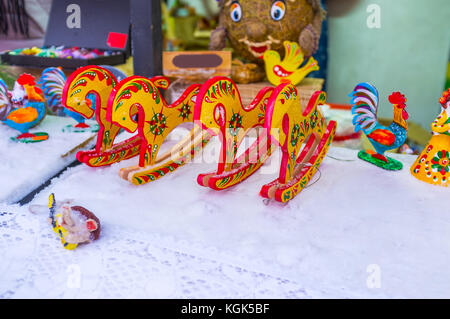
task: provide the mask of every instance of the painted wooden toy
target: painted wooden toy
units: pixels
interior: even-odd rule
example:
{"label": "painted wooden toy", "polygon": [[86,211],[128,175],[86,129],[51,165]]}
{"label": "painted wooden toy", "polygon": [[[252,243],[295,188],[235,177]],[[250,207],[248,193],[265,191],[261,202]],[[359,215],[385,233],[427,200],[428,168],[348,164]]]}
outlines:
{"label": "painted wooden toy", "polygon": [[25,143],[31,143],[40,142],[48,139],[48,134],[44,132],[40,132],[30,133],[29,130],[40,123],[44,118],[46,114],[46,109],[41,91],[36,85],[34,77],[32,75],[24,73],[15,82],[13,90],[9,92],[3,80],[0,85],[0,98],[1,102],[0,111],[3,123],[17,130],[21,133],[19,136],[10,138],[15,141]]}
{"label": "painted wooden toy", "polygon": [[56,202],[53,192],[49,197],[49,202],[48,206],[49,210],[49,222],[51,225],[54,232],[57,233],[64,248],[68,250],[73,250],[80,244],[85,244],[93,241],[99,239],[101,230],[100,220],[91,212],[85,208],[80,206],[74,206],[64,205],[58,206]]}
{"label": "painted wooden toy", "polygon": [[39,83],[43,92],[49,108],[56,114],[61,116],[66,115],[73,118],[78,123],[75,125],[70,124],[63,128],[63,132],[98,132],[98,124],[91,126],[85,123],[86,118],[80,114],[69,110],[62,105],[62,99],[63,91],[67,78],[61,68],[53,67],[49,67],[42,72]]}
{"label": "painted wooden toy", "polygon": [[311,72],[319,70],[319,66],[316,60],[311,56],[303,67],[304,55],[297,42],[284,41],[285,55],[282,61],[279,54],[277,51],[271,50],[266,51],[263,58],[265,63],[265,68],[267,77],[270,83],[277,86],[283,83],[291,83],[296,86],[299,83]]}
{"label": "painted wooden toy", "polygon": [[[283,40],[298,42],[306,56],[312,56],[318,49],[322,23],[326,15],[319,0],[275,0],[271,1],[253,0],[218,0],[220,11],[219,22],[217,28],[211,32],[209,49],[216,50],[221,50],[225,48],[228,40],[229,44],[233,49],[233,56],[242,58],[247,62],[258,65],[250,67],[253,72],[247,72],[249,68],[244,65],[240,66],[237,64],[232,68],[237,69],[232,73],[240,75],[233,80],[242,80],[245,84],[251,79],[261,81],[264,76],[263,63],[262,57],[267,50],[274,50],[281,54],[283,50]],[[263,76],[258,79],[254,74],[260,74]],[[249,75],[249,77],[242,77],[241,75]]]}
{"label": "painted wooden toy", "polygon": [[141,138],[137,135],[119,143],[114,144],[115,139],[121,127],[109,122],[106,118],[108,98],[117,83],[115,76],[108,70],[102,67],[96,66],[87,66],[78,69],[69,76],[64,87],[62,97],[62,104],[69,110],[81,115],[85,118],[89,119],[94,116],[99,126],[95,150],[83,151],[78,152],[76,156],[79,161],[91,167],[106,166],[138,155],[140,151]]}
{"label": "painted wooden toy", "polygon": [[213,172],[199,175],[197,181],[200,185],[217,190],[226,189],[241,182],[250,176],[260,168],[270,155],[272,151],[272,145],[267,144],[268,138],[263,134],[240,156],[236,157],[240,145],[250,129],[264,126],[265,116],[268,99],[273,91],[273,87],[267,87],[261,90],[251,104],[247,107],[243,106],[240,95],[236,85],[231,79],[224,77],[214,77],[203,84],[197,97],[194,113],[194,121],[211,135],[218,136],[221,142],[220,156],[217,170]]}
{"label": "painted wooden toy", "polygon": [[[303,112],[297,88],[291,84],[287,83],[281,85],[276,88],[266,87],[259,92],[253,102],[247,107],[243,106],[237,88],[232,80],[224,77],[216,77],[206,82],[200,90],[196,103],[194,118],[201,126],[212,134],[219,135],[221,142],[221,153],[217,171],[211,173],[199,175],[197,181],[200,185],[209,187],[216,190],[226,189],[243,181],[259,169],[271,154],[276,146],[280,145],[282,152],[282,160],[279,178],[261,188],[260,195],[266,198],[284,202],[288,201],[296,196],[308,183],[321,163],[333,139],[337,123],[331,120],[328,126],[318,107],[325,102],[326,96],[324,92],[316,92]],[[248,131],[259,126],[264,127],[263,133],[258,136],[255,142],[238,157],[236,157],[240,145]],[[307,142],[301,153],[297,156],[304,141]]]}
{"label": "painted wooden toy", "polygon": [[[305,109],[301,107],[300,98],[297,88],[291,84],[281,84],[272,92],[267,105],[265,127],[271,139],[269,143],[275,142],[281,147],[282,155],[279,177],[261,188],[260,195],[268,199],[274,199],[279,202],[286,202],[292,199],[305,188],[318,169],[327,153],[336,132],[336,121],[331,121],[327,124],[326,120],[318,106],[324,104],[326,100],[326,92],[318,91],[314,93]],[[306,142],[303,148],[301,146]]]}
{"label": "painted wooden toy", "polygon": [[393,123],[387,127],[380,124],[377,119],[377,113],[379,98],[377,89],[372,85],[368,83],[360,83],[355,88],[351,95],[352,112],[354,115],[353,122],[356,132],[361,131],[365,133],[375,150],[375,152],[370,150],[360,151],[358,157],[386,170],[401,170],[404,165],[400,162],[383,154],[387,151],[395,149],[403,145],[407,137],[408,126],[406,122],[409,116],[406,110],[406,97],[398,91],[389,96],[389,101],[393,106],[394,116]]}
{"label": "painted wooden toy", "polygon": [[166,88],[170,85],[168,79],[164,77],[157,77],[150,79],[139,76],[132,76],[121,81],[111,94],[108,103],[108,120],[129,132],[133,133],[137,131],[140,138],[140,148],[139,165],[120,169],[119,175],[124,179],[136,185],[144,184],[158,179],[190,161],[195,155],[209,140],[210,136],[197,127],[193,128],[189,134],[168,151],[158,157],[158,153],[163,142],[171,131],[181,124],[193,122],[193,112],[194,104],[200,85],[195,84],[190,86],[177,101],[169,105],[161,94],[158,88]]}
{"label": "painted wooden toy", "polygon": [[9,92],[6,84],[1,78],[0,81],[0,120],[3,121],[12,109],[12,105],[10,101]]}
{"label": "painted wooden toy", "polygon": [[41,74],[40,79],[38,83],[40,86],[48,105],[50,111],[59,116],[65,115],[63,113],[64,108],[61,104],[62,90],[64,86],[66,79],[65,75],[60,68],[50,67],[45,69]]}
{"label": "painted wooden toy", "polygon": [[449,187],[450,185],[449,178],[450,180],[450,89],[448,89],[439,100],[442,107],[440,115],[436,119],[431,126],[433,134],[429,142],[410,169],[412,175],[421,180],[428,183],[445,187]]}

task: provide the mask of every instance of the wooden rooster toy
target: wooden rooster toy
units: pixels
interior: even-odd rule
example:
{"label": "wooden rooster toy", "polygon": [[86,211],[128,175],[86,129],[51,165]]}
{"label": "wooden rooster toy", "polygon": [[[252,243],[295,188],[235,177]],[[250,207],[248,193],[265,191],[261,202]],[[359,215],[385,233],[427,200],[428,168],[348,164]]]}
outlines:
{"label": "wooden rooster toy", "polygon": [[84,132],[88,131],[93,132],[98,132],[99,128],[98,124],[90,125],[86,123],[86,118],[80,114],[69,110],[63,106],[62,101],[63,90],[67,79],[61,68],[53,67],[49,67],[43,71],[39,83],[40,84],[49,107],[56,114],[61,116],[66,115],[74,119],[78,123],[74,125],[70,124],[63,128],[63,132]]}
{"label": "wooden rooster toy", "polygon": [[272,85],[277,86],[283,83],[291,83],[296,86],[299,83],[311,72],[319,70],[318,62],[311,56],[304,66],[300,67],[304,61],[304,55],[301,49],[297,43],[288,41],[284,41],[285,52],[285,56],[282,62],[278,52],[273,50],[269,50],[265,52],[263,58],[265,63],[266,75]]}
{"label": "wooden rooster toy", "polygon": [[375,152],[370,150],[360,151],[358,157],[386,170],[400,170],[403,166],[401,162],[384,155],[386,151],[395,149],[403,145],[406,139],[408,127],[406,122],[409,116],[406,110],[406,97],[398,91],[389,96],[389,101],[393,106],[394,116],[393,123],[387,127],[380,124],[377,118],[377,113],[379,98],[377,89],[372,85],[368,83],[361,83],[356,86],[351,95],[352,113],[354,115],[353,122],[356,132],[361,131],[365,133],[375,150]]}
{"label": "wooden rooster toy", "polygon": [[8,94],[8,89],[6,84],[1,78],[0,81],[0,120],[3,121],[12,109],[12,105]]}
{"label": "wooden rooster toy", "polygon": [[9,92],[4,84],[0,85],[0,104],[3,104],[1,110],[8,110],[7,113],[0,110],[3,115],[1,119],[3,123],[21,132],[19,136],[11,138],[12,140],[25,143],[31,143],[43,141],[48,139],[48,134],[44,132],[33,133],[29,133],[29,129],[37,125],[42,121],[46,114],[46,109],[42,92],[36,85],[35,79],[32,75],[24,73],[16,80],[13,91]]}

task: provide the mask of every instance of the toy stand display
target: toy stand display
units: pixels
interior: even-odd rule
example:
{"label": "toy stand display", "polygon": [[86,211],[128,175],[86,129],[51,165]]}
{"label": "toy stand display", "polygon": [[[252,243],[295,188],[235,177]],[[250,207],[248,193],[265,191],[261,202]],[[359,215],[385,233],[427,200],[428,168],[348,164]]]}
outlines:
{"label": "toy stand display", "polygon": [[[52,4],[44,48],[9,49],[1,53],[0,97],[0,249],[3,259],[0,265],[0,298],[398,298],[449,297],[448,247],[450,194],[450,88],[439,99],[440,109],[431,125],[432,134],[411,132],[421,125],[413,84],[367,74],[363,83],[344,72],[338,78],[349,85],[342,101],[330,87],[336,76],[319,65],[327,55],[326,48],[319,47],[323,21],[328,17],[321,0],[281,1],[238,0],[185,1],[59,0]],[[1,73],[8,63],[16,75]],[[315,79],[318,69],[328,76]],[[411,137],[420,135],[421,144]]]}
{"label": "toy stand display", "polygon": [[[79,0],[75,2],[68,0],[60,0],[52,4],[43,48],[25,48],[21,50],[6,51],[1,54],[1,61],[6,64],[33,67],[62,67],[66,69],[75,69],[81,66],[106,64],[111,65],[123,64],[129,54],[128,37],[129,27],[130,7],[128,1],[111,1],[107,4],[85,0]],[[98,16],[104,17],[100,23]],[[74,14],[68,18],[70,11]]]}

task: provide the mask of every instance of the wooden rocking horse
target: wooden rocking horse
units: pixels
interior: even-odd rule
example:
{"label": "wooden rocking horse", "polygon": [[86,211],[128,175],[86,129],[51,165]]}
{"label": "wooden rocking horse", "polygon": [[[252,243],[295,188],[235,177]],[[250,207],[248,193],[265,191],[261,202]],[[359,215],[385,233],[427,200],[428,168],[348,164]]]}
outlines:
{"label": "wooden rocking horse", "polygon": [[259,138],[240,156],[236,158],[239,147],[247,133],[254,128],[264,126],[267,102],[273,90],[272,86],[261,90],[251,104],[247,107],[243,107],[239,92],[235,84],[231,79],[224,77],[214,77],[203,84],[197,97],[193,120],[212,135],[218,135],[221,142],[220,156],[217,171],[198,175],[197,182],[201,185],[217,190],[226,189],[241,182],[258,170],[270,155],[272,150],[272,145],[268,144],[265,136]]}
{"label": "wooden rocking horse", "polygon": [[79,114],[88,119],[94,116],[99,126],[95,150],[85,151],[81,151],[77,153],[77,159],[81,162],[93,167],[110,165],[117,162],[136,156],[140,151],[139,147],[141,142],[139,136],[135,136],[117,144],[113,143],[119,131],[120,127],[111,123],[106,120],[106,116],[107,102],[110,94],[117,83],[115,76],[107,69],[97,66],[86,66],[76,70],[67,80],[63,90],[62,103],[65,107],[71,111]]}
{"label": "wooden rocking horse", "polygon": [[109,97],[107,118],[111,123],[132,133],[137,131],[140,139],[140,148],[139,165],[121,169],[119,175],[134,184],[139,185],[154,181],[171,172],[190,161],[195,155],[209,141],[210,136],[199,128],[195,127],[178,143],[159,157],[157,156],[163,142],[171,131],[181,124],[193,122],[193,109],[200,85],[195,84],[190,86],[177,101],[169,105],[160,93],[158,87],[163,87],[163,82],[169,83],[165,77],[159,77],[151,79],[139,76],[132,76],[121,81],[114,89]]}
{"label": "wooden rocking horse", "polygon": [[[232,80],[222,77],[216,77],[206,82],[201,88],[196,101],[194,120],[213,135],[219,135],[221,142],[221,154],[217,171],[212,173],[200,174],[197,180],[200,185],[209,187],[216,190],[226,189],[243,181],[259,169],[271,154],[278,143],[282,149],[282,158],[279,177],[274,181],[263,186],[260,192],[261,196],[283,202],[289,201],[305,187],[320,165],[334,136],[336,128],[336,122],[332,121],[327,125],[317,106],[324,103],[326,99],[326,93],[318,91],[313,95],[306,109],[302,110],[297,88],[290,84],[281,84],[275,89],[268,87],[261,90],[251,104],[247,107],[243,107],[237,87]],[[257,139],[243,154],[236,158],[238,148],[246,134],[249,130],[258,126],[264,127],[264,133],[259,135]],[[306,144],[297,157],[304,140]]]}
{"label": "wooden rocking horse", "polygon": [[[311,98],[305,110],[301,109],[300,98],[297,88],[291,84],[280,84],[272,93],[267,106],[265,125],[270,141],[274,141],[281,147],[282,155],[279,177],[275,180],[263,186],[260,192],[260,196],[282,202],[286,202],[294,198],[309,182],[322,162],[334,137],[336,130],[336,122],[331,120],[327,126],[326,121],[318,107],[326,102],[326,92],[316,91]],[[301,147],[306,140],[306,144],[300,152]]]}

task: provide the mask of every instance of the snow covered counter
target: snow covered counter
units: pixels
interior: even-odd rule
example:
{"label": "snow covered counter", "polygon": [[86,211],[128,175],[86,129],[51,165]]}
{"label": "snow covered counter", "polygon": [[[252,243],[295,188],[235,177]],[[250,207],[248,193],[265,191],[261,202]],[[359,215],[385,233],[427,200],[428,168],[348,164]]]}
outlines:
{"label": "snow covered counter", "polygon": [[12,141],[10,138],[18,135],[19,132],[5,125],[0,124],[0,202],[12,203],[21,199],[75,160],[76,151],[82,147],[89,148],[93,146],[95,134],[89,132],[83,133],[66,133],[61,130],[67,125],[76,123],[73,119],[64,117],[49,116],[44,119],[40,125],[32,129],[31,132],[42,131],[49,133],[49,139],[43,142],[26,144]]}
{"label": "snow covered counter", "polygon": [[118,225],[108,224],[108,231],[103,233],[100,245],[91,244],[72,251],[64,250],[53,232],[48,232],[49,226],[46,222],[46,215],[33,215],[24,207],[0,205],[0,249],[2,253],[2,263],[0,263],[0,298],[199,298],[304,298],[308,296],[300,284],[296,282],[249,268],[244,268],[231,262],[224,261],[209,249],[208,256],[198,253],[198,247],[194,248],[168,237],[162,237],[152,233],[125,228]]}
{"label": "snow covered counter", "polygon": [[[191,163],[155,182],[135,187],[118,176],[119,168],[136,163],[136,159],[97,169],[81,166],[70,168],[34,199],[33,204],[46,205],[48,194],[53,191],[59,200],[72,198],[96,214],[102,222],[102,237],[94,243],[69,251],[63,249],[57,237],[45,222],[47,214],[33,215],[27,212],[27,207],[5,207],[10,214],[3,215],[0,224],[0,248],[7,253],[0,267],[0,297],[171,297],[302,298],[343,297],[353,298],[388,297],[450,297],[448,286],[450,278],[450,190],[420,182],[410,175],[408,168],[414,161],[414,156],[392,155],[406,165],[401,172],[388,172],[357,159],[355,150],[331,148],[318,173],[309,186],[285,206],[274,202],[264,203],[258,193],[260,186],[276,177],[277,155],[257,173],[236,187],[220,192],[201,187],[196,182],[197,175],[214,169],[215,163]],[[204,152],[211,152],[216,143],[210,143]]]}

